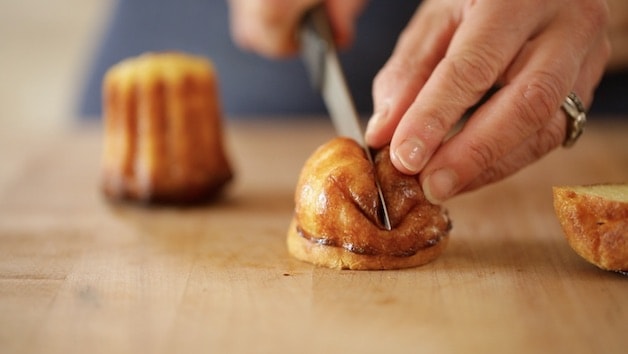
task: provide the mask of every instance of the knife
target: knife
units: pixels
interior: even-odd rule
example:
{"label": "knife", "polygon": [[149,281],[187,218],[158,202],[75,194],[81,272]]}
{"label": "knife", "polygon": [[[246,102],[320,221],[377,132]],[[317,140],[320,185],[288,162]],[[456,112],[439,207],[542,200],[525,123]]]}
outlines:
{"label": "knife", "polygon": [[[321,93],[326,106],[338,135],[348,137],[355,140],[358,144],[362,146],[370,163],[374,164],[372,154],[364,139],[357,112],[347,85],[334,43],[331,28],[328,17],[322,4],[314,7],[305,14],[300,31],[301,54],[313,85]],[[375,181],[381,207],[379,214],[380,219],[386,229],[391,231],[391,226],[386,204],[380,183],[375,173]]]}

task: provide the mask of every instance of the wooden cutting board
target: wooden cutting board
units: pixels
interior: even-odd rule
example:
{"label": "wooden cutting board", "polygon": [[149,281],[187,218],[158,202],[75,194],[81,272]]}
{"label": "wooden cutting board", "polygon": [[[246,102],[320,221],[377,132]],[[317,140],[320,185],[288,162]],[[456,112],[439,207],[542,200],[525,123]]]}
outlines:
{"label": "wooden cutting board", "polygon": [[628,277],[596,269],[577,256],[566,244],[552,209],[551,185],[622,181],[628,180],[628,120],[594,122],[574,149],[560,149],[515,176],[487,188],[455,198],[446,204],[454,223],[449,246],[441,258],[423,267],[397,271],[354,272],[318,268],[291,258],[286,251],[285,236],[293,208],[292,195],[299,170],[313,149],[334,135],[327,120],[268,119],[260,122],[242,121],[227,124],[227,144],[237,177],[222,199],[213,204],[191,208],[152,208],[106,202],[99,193],[100,127],[77,127],[62,135],[36,139],[2,133],[0,179],[0,347],[3,353],[312,353],[331,352],[380,353],[403,352],[450,353],[470,352],[495,353],[567,352],[572,353],[625,353],[628,347]]}

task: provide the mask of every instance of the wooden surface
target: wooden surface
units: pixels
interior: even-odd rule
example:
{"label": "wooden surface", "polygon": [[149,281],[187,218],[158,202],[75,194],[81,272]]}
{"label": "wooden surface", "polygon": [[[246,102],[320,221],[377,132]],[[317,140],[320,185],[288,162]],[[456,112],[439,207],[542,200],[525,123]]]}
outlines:
{"label": "wooden surface", "polygon": [[292,195],[300,167],[315,147],[333,136],[328,121],[267,120],[256,122],[232,122],[227,125],[227,142],[237,177],[222,200],[211,205],[185,209],[109,204],[98,191],[101,133],[98,126],[79,127],[61,135],[34,139],[0,131],[0,352],[7,353],[303,353],[342,352],[371,353],[410,352],[453,353],[470,352],[493,353],[515,352],[625,353],[628,346],[628,277],[599,270],[582,260],[566,244],[552,209],[551,185],[620,181],[628,180],[628,123],[605,121],[590,124],[581,141],[572,150],[559,149],[531,167],[501,183],[447,202],[454,225],[449,246],[441,259],[422,267],[399,271],[359,272],[319,269],[291,258],[285,248],[285,236],[292,212]]}

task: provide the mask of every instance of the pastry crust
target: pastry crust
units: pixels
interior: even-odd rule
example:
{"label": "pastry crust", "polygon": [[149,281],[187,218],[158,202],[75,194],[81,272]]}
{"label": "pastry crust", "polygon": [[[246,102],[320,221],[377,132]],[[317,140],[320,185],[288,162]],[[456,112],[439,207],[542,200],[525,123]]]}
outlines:
{"label": "pastry crust", "polygon": [[214,68],[210,61],[204,58],[175,52],[161,53],[147,53],[138,57],[126,59],[109,69],[103,81],[104,141],[102,172],[102,189],[107,196],[113,199],[124,199],[155,203],[194,203],[204,201],[214,196],[232,177],[232,171],[223,147],[220,104]]}
{"label": "pastry crust", "polygon": [[[426,200],[416,176],[407,176],[397,171],[390,161],[387,147],[375,154],[375,166],[371,165],[361,147],[353,140],[346,138],[335,138],[315,151],[306,162],[300,175],[295,194],[295,213],[288,232],[287,244],[289,252],[296,258],[315,264],[332,268],[364,270],[375,269],[392,269],[412,267],[427,263],[437,258],[445,249],[451,224],[445,209]],[[388,207],[392,230],[388,231],[383,227],[378,214],[380,207],[375,181],[376,172]]]}
{"label": "pastry crust", "polygon": [[553,188],[554,208],[567,240],[571,247],[582,257],[589,262],[605,270],[622,271],[628,271],[628,184],[599,184],[601,185],[577,186],[562,186]]}

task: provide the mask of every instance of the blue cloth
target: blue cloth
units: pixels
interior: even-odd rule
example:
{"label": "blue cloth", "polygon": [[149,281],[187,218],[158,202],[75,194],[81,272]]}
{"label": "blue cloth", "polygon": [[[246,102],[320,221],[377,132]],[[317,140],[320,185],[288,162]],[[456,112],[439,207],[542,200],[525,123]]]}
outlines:
{"label": "blue cloth", "polygon": [[[244,53],[232,43],[229,31],[229,18],[226,0],[119,0],[114,9],[111,20],[86,79],[84,90],[79,109],[79,116],[99,118],[101,114],[101,83],[107,69],[122,59],[150,51],[178,50],[209,57],[217,67],[223,111],[230,116],[321,114],[326,112],[319,94],[311,88],[306,71],[299,57],[278,61],[268,60],[251,53]],[[357,35],[354,45],[341,55],[350,88],[354,96],[357,109],[363,116],[372,113],[372,100],[371,95],[372,79],[391,54],[399,34],[415,11],[419,0],[371,0],[358,21]],[[628,114],[628,101],[625,97],[628,90],[628,73],[624,72],[605,77],[597,92],[592,112],[598,114]]]}
{"label": "blue cloth", "polygon": [[[323,114],[325,109],[319,94],[312,89],[304,66],[299,57],[278,61],[265,59],[251,53],[245,53],[235,46],[230,37],[228,11],[226,0],[119,0],[113,12],[111,22],[107,29],[87,79],[79,113],[83,117],[99,117],[101,113],[101,85],[103,76],[109,67],[122,59],[149,51],[179,50],[211,58],[218,70],[221,98],[224,111],[231,116],[314,114]],[[375,0],[370,2],[358,23],[358,35],[355,44],[348,51],[341,53],[341,60],[346,70],[347,79],[358,109],[363,114],[370,114],[372,110],[371,87],[372,79],[392,52],[398,35],[417,8],[417,0],[395,0],[395,6],[388,6],[391,2],[384,0]]]}

